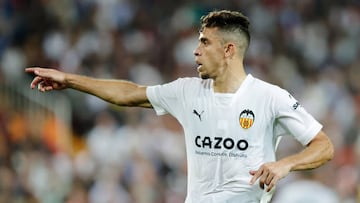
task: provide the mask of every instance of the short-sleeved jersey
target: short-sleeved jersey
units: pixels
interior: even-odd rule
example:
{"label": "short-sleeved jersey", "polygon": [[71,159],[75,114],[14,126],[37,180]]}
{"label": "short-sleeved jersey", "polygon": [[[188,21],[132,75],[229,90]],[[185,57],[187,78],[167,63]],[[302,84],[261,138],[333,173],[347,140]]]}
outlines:
{"label": "short-sleeved jersey", "polygon": [[163,85],[152,86],[147,88],[147,97],[158,115],[169,113],[177,119],[184,128],[188,166],[188,181],[186,203],[251,203],[268,202],[273,192],[266,193],[258,184],[250,185],[249,183],[252,177],[249,173],[250,170],[256,170],[264,163],[276,160],[275,154],[278,138],[283,135],[290,135],[306,146],[321,129],[322,125],[313,118],[286,90],[253,77],[249,74],[235,93],[227,94],[214,92],[212,79],[205,80],[198,78],[181,78]]}

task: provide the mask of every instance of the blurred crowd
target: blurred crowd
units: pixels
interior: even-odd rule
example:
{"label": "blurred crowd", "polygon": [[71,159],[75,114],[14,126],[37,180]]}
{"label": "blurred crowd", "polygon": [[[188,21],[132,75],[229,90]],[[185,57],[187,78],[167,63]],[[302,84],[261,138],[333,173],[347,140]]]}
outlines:
{"label": "blurred crowd", "polygon": [[[32,76],[24,73],[24,68],[31,66],[53,67],[68,72],[100,78],[113,78],[126,79],[145,85],[153,85],[171,81],[178,77],[197,76],[193,54],[198,41],[199,17],[214,9],[227,9],[238,10],[249,16],[251,23],[251,43],[245,62],[246,71],[257,77],[280,86],[291,92],[310,113],[324,125],[324,130],[331,138],[335,146],[335,157],[331,162],[316,170],[292,173],[279,183],[273,202],[278,203],[320,202],[333,203],[357,203],[360,193],[360,0],[230,0],[226,1],[206,0],[193,1],[185,0],[170,1],[160,0],[0,0],[0,81],[1,86],[12,85],[28,88]],[[40,123],[19,111],[14,111],[11,100],[0,107],[0,203],[151,203],[182,203],[186,194],[186,157],[182,130],[178,123],[170,116],[157,117],[151,109],[122,108],[111,105],[92,96],[66,89],[64,93],[71,104],[71,123],[61,127],[68,129],[72,134],[67,148],[57,146],[43,137],[53,128],[43,128]],[[286,138],[281,143],[277,156],[281,157],[301,150],[301,146],[292,139]],[[6,94],[0,94],[0,100],[6,99]],[[56,119],[49,115],[49,120]]]}

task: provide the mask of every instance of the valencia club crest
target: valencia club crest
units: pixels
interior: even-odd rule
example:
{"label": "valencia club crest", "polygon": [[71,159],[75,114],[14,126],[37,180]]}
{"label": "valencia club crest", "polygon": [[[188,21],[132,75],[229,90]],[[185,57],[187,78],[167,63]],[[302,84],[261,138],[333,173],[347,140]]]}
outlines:
{"label": "valencia club crest", "polygon": [[240,114],[239,119],[239,123],[241,127],[245,129],[249,129],[253,124],[255,120],[255,116],[253,112],[254,111],[248,110],[250,109],[247,109],[243,110]]}

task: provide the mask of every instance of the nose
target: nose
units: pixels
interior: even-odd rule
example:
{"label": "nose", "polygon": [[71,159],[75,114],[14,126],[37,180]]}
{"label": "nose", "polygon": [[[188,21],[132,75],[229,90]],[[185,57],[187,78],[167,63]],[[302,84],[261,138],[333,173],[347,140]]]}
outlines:
{"label": "nose", "polygon": [[195,55],[196,56],[200,56],[200,53],[198,47],[193,51],[194,56]]}

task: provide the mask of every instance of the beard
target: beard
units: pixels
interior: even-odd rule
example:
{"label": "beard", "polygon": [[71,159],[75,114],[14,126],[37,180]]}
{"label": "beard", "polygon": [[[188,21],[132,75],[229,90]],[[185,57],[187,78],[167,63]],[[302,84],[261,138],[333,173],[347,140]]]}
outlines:
{"label": "beard", "polygon": [[201,74],[200,72],[199,76],[200,78],[205,80],[210,78],[211,77],[207,74]]}
{"label": "beard", "polygon": [[211,76],[207,73],[201,72],[198,68],[198,73],[200,78],[203,79],[209,79],[210,77]]}

